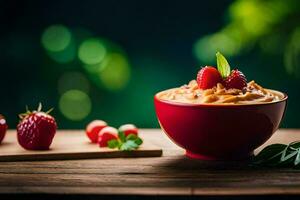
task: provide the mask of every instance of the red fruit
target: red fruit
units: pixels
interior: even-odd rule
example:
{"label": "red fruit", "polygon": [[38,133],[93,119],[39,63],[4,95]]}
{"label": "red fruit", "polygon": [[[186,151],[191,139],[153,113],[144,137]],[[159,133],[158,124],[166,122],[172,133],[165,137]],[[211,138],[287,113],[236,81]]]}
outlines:
{"label": "red fruit", "polygon": [[105,121],[99,120],[95,120],[91,122],[87,125],[86,130],[86,134],[92,143],[97,143],[98,141],[98,135],[101,130],[106,127],[107,127],[107,123]]}
{"label": "red fruit", "polygon": [[5,119],[4,116],[3,117],[0,113],[0,144],[4,138],[4,137],[6,133],[6,131],[8,127]]}
{"label": "red fruit", "polygon": [[52,116],[48,114],[51,110],[47,112],[42,112],[40,103],[38,110],[31,112],[27,110],[27,112],[19,115],[21,120],[17,126],[17,138],[20,145],[24,148],[30,150],[45,150],[49,149],[57,129],[57,125],[55,120]]}
{"label": "red fruit", "polygon": [[226,78],[225,83],[225,85],[227,89],[234,88],[242,90],[243,88],[247,86],[247,81],[245,75],[240,71],[236,69],[234,70],[232,70],[230,75]]}
{"label": "red fruit", "polygon": [[108,143],[107,142],[113,139],[118,139],[118,133],[117,129],[108,126],[108,127],[103,128],[99,133],[98,138],[98,143],[100,147],[107,147],[108,145]]}
{"label": "red fruit", "polygon": [[197,79],[198,87],[201,89],[208,89],[212,88],[218,84],[216,83],[222,83],[223,81],[223,80],[220,73],[219,72],[215,67],[207,66],[206,66],[199,71],[197,75]]}
{"label": "red fruit", "polygon": [[133,134],[138,135],[138,130],[136,126],[132,124],[125,124],[119,127],[119,131],[124,133],[126,137],[127,136],[130,134]]}

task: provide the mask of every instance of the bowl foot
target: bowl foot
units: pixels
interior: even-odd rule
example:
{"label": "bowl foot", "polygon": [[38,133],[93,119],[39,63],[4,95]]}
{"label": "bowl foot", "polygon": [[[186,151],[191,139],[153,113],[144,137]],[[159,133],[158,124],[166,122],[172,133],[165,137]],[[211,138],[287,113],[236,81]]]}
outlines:
{"label": "bowl foot", "polygon": [[237,161],[242,160],[246,160],[252,157],[250,156],[253,156],[253,152],[252,152],[248,154],[242,155],[237,155],[230,157],[221,157],[223,158],[219,157],[209,156],[197,153],[189,152],[191,151],[186,151],[186,156],[193,159],[208,160],[212,160],[210,161],[216,160],[214,161],[219,160],[225,160],[223,161],[228,160]]}

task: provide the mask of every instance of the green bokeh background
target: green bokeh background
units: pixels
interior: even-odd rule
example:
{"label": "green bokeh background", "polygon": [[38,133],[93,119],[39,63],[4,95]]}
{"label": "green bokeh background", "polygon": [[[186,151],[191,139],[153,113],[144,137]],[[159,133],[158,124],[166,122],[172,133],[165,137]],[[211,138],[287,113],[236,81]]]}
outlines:
{"label": "green bokeh background", "polygon": [[265,87],[285,91],[289,96],[288,110],[281,127],[300,128],[299,112],[300,86],[300,4],[297,0],[260,0],[176,1],[95,1],[89,0],[83,1],[13,1],[2,1],[0,7],[2,24],[0,28],[1,96],[0,112],[6,116],[10,128],[15,128],[18,121],[17,115],[25,110],[25,105],[35,109],[40,101],[46,110],[54,106],[53,114],[57,120],[59,128],[73,129],[84,128],[88,122],[94,119],[101,119],[116,127],[125,123],[133,123],[140,127],[158,127],[153,105],[153,97],[156,92],[169,88],[182,85],[195,78],[197,72],[201,66],[216,64],[214,58],[216,51],[221,51],[228,59],[233,67],[237,67],[246,74],[249,81],[253,79]]}

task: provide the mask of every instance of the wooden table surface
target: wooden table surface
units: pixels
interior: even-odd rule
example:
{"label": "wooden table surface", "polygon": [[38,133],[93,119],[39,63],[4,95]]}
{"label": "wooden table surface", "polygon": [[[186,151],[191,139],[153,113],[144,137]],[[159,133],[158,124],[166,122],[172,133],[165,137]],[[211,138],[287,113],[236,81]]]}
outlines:
{"label": "wooden table surface", "polygon": [[[194,195],[209,196],[228,195],[232,196],[241,195],[300,195],[300,170],[290,169],[254,169],[241,162],[218,162],[194,160],[188,158],[184,156],[184,151],[176,146],[158,129],[145,129],[141,131],[141,136],[146,140],[150,140],[155,144],[163,147],[163,156],[150,158],[119,158],[52,161],[0,162],[0,195],[14,194],[65,195],[93,195],[91,196],[108,195],[116,196],[123,195],[156,195]],[[300,140],[300,130],[288,130],[286,129],[277,131],[267,144],[279,142],[285,143],[296,140]],[[14,134],[12,130],[7,134]]]}

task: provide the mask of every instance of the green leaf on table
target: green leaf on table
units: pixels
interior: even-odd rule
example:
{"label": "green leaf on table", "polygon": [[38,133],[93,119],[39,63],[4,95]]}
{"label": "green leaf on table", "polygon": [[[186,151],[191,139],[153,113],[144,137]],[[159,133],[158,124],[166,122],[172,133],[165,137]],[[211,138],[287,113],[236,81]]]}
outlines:
{"label": "green leaf on table", "polygon": [[120,131],[119,131],[118,135],[121,142],[126,142],[126,137],[124,132]]}
{"label": "green leaf on table", "polygon": [[137,139],[135,141],[136,144],[140,145],[144,142],[143,141],[141,138],[137,137]]}
{"label": "green leaf on table", "polygon": [[300,141],[293,141],[295,142],[291,142],[289,145],[291,148],[298,149],[300,148]]}
{"label": "green leaf on table", "polygon": [[286,147],[288,145],[280,144],[273,144],[266,147],[262,150],[255,156],[253,160],[254,164],[269,163],[275,163],[280,161],[281,155],[283,151]]}
{"label": "green leaf on table", "polygon": [[287,145],[283,144],[273,144],[266,147],[257,155],[254,158],[252,163],[256,165],[266,166],[279,167],[299,167],[300,159],[300,143],[298,140]]}
{"label": "green leaf on table", "polygon": [[297,151],[296,158],[295,156],[294,162],[294,166],[298,166],[300,162],[300,141],[296,141],[294,142],[293,142],[289,144],[290,148],[296,151]]}
{"label": "green leaf on table", "polygon": [[108,143],[108,147],[112,149],[119,147],[119,141],[116,139],[111,139],[113,140],[109,140]]}
{"label": "green leaf on table", "polygon": [[298,151],[295,149],[290,149],[290,145],[288,145],[284,150],[281,155],[280,162],[282,162],[282,163],[287,161],[295,156],[296,156],[296,155]]}
{"label": "green leaf on table", "polygon": [[217,68],[220,73],[222,77],[223,78],[227,78],[230,74],[230,66],[228,62],[224,56],[219,52],[216,53],[217,61]]}
{"label": "green leaf on table", "polygon": [[300,162],[300,149],[298,149],[297,155],[294,161],[294,165],[297,166]]}
{"label": "green leaf on table", "polygon": [[137,149],[139,145],[134,142],[136,141],[130,140],[127,141],[120,146],[120,150],[127,151],[133,150]]}
{"label": "green leaf on table", "polygon": [[130,140],[134,141],[137,145],[141,145],[143,142],[144,141],[135,134],[129,134],[126,138],[127,141]]}
{"label": "green leaf on table", "polygon": [[114,149],[114,148],[118,148],[119,150],[126,151],[134,150],[138,148],[143,142],[143,140],[135,134],[130,134],[126,136],[125,135],[123,132],[119,132],[118,135],[119,138],[117,139],[113,139],[108,141],[108,147]]}
{"label": "green leaf on table", "polygon": [[129,134],[128,136],[127,134],[126,140],[136,140],[138,138],[137,135],[133,134]]}

